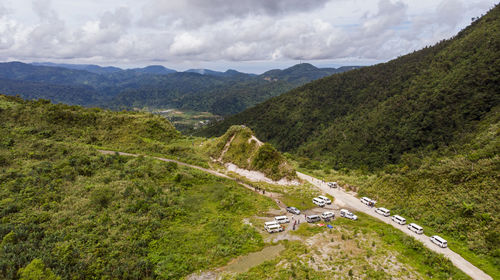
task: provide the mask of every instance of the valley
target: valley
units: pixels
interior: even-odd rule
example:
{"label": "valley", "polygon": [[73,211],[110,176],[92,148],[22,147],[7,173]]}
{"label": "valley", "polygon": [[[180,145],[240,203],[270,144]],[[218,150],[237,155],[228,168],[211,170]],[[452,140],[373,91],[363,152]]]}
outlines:
{"label": "valley", "polygon": [[417,3],[395,0],[338,3],[334,1],[178,1],[133,1],[118,7],[115,2],[62,5],[61,0],[31,2],[32,9],[26,9],[24,1],[0,3],[0,184],[0,279],[24,280],[117,279],[253,280],[258,279],[455,279],[500,280],[500,114],[500,4],[482,0]]}

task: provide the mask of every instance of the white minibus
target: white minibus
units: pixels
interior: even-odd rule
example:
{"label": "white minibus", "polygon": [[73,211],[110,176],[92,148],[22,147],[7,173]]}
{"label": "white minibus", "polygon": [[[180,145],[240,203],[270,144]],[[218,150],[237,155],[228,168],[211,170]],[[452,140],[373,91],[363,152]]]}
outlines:
{"label": "white minibus", "polygon": [[422,234],[423,232],[423,228],[420,226],[416,224],[412,223],[411,222],[408,226],[408,228],[409,230],[414,232],[418,234]]}
{"label": "white minibus", "polygon": [[447,241],[439,236],[435,235],[430,237],[431,242],[432,242],[437,245],[441,247],[442,248],[446,248],[447,246]]}
{"label": "white minibus", "polygon": [[318,196],[318,198],[322,199],[326,204],[330,204],[332,203],[330,199],[325,196]]}
{"label": "white minibus", "polygon": [[406,223],[406,219],[400,216],[396,215],[395,215],[393,216],[392,217],[392,221],[401,225],[407,224]]}
{"label": "white minibus", "polygon": [[375,203],[375,201],[367,197],[363,197],[359,200],[363,203],[368,206],[373,206]]}
{"label": "white minibus", "polygon": [[287,216],[276,216],[275,219],[276,222],[280,224],[287,223],[289,223],[289,220]]}
{"label": "white minibus", "polygon": [[386,217],[388,217],[390,215],[390,211],[388,209],[381,207],[379,208],[378,208],[374,211],[377,213]]}
{"label": "white minibus", "polygon": [[274,233],[283,231],[283,229],[281,225],[277,224],[272,224],[274,225],[265,226],[266,231],[269,233]]}
{"label": "white minibus", "polygon": [[325,202],[321,199],[316,197],[317,198],[313,198],[312,201],[315,204],[320,207],[324,207],[325,206]]}

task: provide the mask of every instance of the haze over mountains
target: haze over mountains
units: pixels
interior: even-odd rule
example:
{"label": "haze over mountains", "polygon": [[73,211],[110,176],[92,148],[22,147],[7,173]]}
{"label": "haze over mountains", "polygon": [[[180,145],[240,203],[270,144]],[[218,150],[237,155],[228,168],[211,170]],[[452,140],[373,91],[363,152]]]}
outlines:
{"label": "haze over mountains", "polygon": [[57,102],[87,106],[98,106],[116,109],[127,109],[148,107],[153,108],[174,108],[209,112],[220,115],[230,115],[310,81],[334,74],[357,68],[353,66],[337,68],[318,68],[306,63],[296,65],[284,70],[277,69],[268,71],[260,75],[248,74],[232,70],[221,72],[204,69],[191,69],[181,73],[158,65],[123,70],[116,67],[102,67],[95,65],[84,65],[41,63],[26,64],[18,62],[0,63],[0,93],[18,95],[28,99],[44,98]]}

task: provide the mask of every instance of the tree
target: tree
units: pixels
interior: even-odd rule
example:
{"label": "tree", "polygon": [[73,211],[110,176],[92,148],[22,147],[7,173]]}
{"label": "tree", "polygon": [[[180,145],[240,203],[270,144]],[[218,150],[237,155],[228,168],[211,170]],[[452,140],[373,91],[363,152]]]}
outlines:
{"label": "tree", "polygon": [[19,269],[18,273],[20,277],[21,280],[60,280],[61,278],[60,277],[55,275],[50,268],[46,268],[45,265],[42,260],[36,258],[32,260],[30,264],[29,264],[24,268]]}

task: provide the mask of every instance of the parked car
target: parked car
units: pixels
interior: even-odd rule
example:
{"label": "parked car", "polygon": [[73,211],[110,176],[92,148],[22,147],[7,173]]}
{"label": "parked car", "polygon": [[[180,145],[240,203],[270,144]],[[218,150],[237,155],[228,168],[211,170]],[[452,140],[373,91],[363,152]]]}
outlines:
{"label": "parked car", "polygon": [[340,212],[340,216],[343,217],[353,220],[357,220],[357,216],[349,211],[350,210],[345,209],[341,209]]}
{"label": "parked car", "polygon": [[276,216],[275,219],[276,222],[280,224],[287,223],[289,223],[290,222],[287,216]]}
{"label": "parked car", "polygon": [[295,207],[288,207],[286,208],[287,212],[289,212],[293,214],[299,215],[301,213],[300,210]]}
{"label": "parked car", "polygon": [[379,208],[378,208],[374,211],[377,213],[386,217],[390,216],[390,211],[388,209],[381,207]]}
{"label": "parked car", "polygon": [[442,248],[446,248],[447,246],[447,241],[439,236],[435,235],[430,237],[431,242],[432,242],[437,245],[441,247]]}
{"label": "parked car", "polygon": [[392,217],[392,221],[401,225],[407,224],[406,223],[406,219],[400,216],[396,215],[395,215],[393,216]]}
{"label": "parked car", "polygon": [[325,206],[325,202],[321,199],[317,197],[315,198],[314,199],[313,197],[312,202],[315,204],[320,207],[324,207]]}
{"label": "parked car", "polygon": [[338,187],[338,183],[336,182],[329,182],[327,183],[328,187],[333,188],[337,188]]}
{"label": "parked car", "polygon": [[306,216],[306,220],[308,223],[312,223],[316,222],[321,221],[321,217],[318,215],[308,215],[310,216]]}
{"label": "parked car", "polygon": [[332,212],[325,212],[321,214],[321,218],[325,221],[329,221],[334,218],[334,213]]}
{"label": "parked car", "polygon": [[326,203],[324,204],[330,204],[332,203],[330,199],[328,197],[320,195],[320,196],[317,197],[321,199]]}

